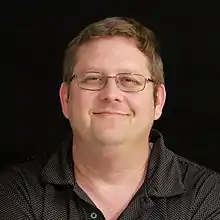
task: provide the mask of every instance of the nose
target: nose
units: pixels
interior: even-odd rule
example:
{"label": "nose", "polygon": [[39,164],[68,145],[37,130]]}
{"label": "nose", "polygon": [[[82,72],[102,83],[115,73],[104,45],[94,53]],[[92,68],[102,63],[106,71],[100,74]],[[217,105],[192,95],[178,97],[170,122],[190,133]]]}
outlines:
{"label": "nose", "polygon": [[116,82],[115,78],[108,78],[108,80],[104,88],[100,91],[99,96],[101,100],[104,100],[112,102],[116,101],[117,102],[121,102],[123,100],[123,96],[122,92],[118,87],[116,83]]}

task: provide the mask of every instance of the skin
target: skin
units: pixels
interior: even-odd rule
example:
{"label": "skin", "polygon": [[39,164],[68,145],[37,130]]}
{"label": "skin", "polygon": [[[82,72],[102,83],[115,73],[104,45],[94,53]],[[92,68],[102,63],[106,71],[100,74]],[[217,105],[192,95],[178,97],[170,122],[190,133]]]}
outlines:
{"label": "skin", "polygon": [[[149,134],[153,124],[154,120],[158,120],[161,116],[166,97],[166,92],[163,85],[159,86],[156,100],[154,100],[153,93],[153,83],[147,83],[143,91],[135,93],[122,92],[117,86],[114,79],[109,79],[105,88],[100,91],[90,91],[81,89],[77,86],[76,79],[70,83],[69,97],[67,84],[63,83],[60,88],[60,97],[63,114],[70,122],[74,134],[73,155],[76,179],[78,183],[90,196],[103,211],[108,217],[108,212],[103,204],[107,204],[113,206],[112,200],[115,204],[115,196],[122,199],[117,199],[124,205],[120,208],[123,209],[140,186],[146,174],[150,152],[149,141]],[[77,60],[75,68],[75,73],[81,73],[85,71],[100,71],[109,76],[114,76],[118,73],[123,72],[143,74],[148,79],[151,75],[148,69],[148,59],[138,49],[133,41],[124,37],[116,37],[101,38],[90,41],[80,47],[77,56]],[[109,195],[107,199],[104,195]]]}

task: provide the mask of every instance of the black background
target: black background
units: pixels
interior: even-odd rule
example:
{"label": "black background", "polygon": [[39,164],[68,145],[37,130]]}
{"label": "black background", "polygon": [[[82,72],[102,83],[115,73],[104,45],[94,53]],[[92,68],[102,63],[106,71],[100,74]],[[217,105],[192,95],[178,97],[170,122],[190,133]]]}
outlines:
{"label": "black background", "polygon": [[194,1],[189,3],[178,1],[174,3],[167,1],[138,1],[131,3],[127,1],[82,1],[70,4],[65,3],[44,1],[28,1],[30,2],[17,7],[16,48],[16,110],[16,144],[2,144],[0,155],[1,168],[20,161],[27,160],[52,151],[59,146],[70,130],[67,121],[63,118],[59,102],[59,88],[62,78],[62,65],[64,50],[73,37],[77,35],[81,29],[90,23],[111,16],[120,16],[133,17],[154,31],[161,45],[161,54],[164,62],[167,93],[167,100],[162,118],[154,126],[163,133],[167,147],[179,154],[195,162],[220,172],[219,140],[220,132],[220,90],[220,20],[218,2],[207,1],[203,3]]}

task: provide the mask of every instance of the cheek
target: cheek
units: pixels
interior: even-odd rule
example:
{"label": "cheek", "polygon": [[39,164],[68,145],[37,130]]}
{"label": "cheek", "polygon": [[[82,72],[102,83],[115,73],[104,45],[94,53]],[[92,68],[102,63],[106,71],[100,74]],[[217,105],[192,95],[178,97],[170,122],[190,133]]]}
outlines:
{"label": "cheek", "polygon": [[76,117],[87,117],[92,108],[94,100],[94,98],[90,95],[86,93],[88,92],[80,91],[82,92],[75,93],[71,98],[71,111],[75,118]]}
{"label": "cheek", "polygon": [[152,97],[147,94],[148,95],[144,94],[143,95],[136,97],[134,97],[130,100],[132,100],[131,104],[133,109],[134,109],[136,116],[137,114],[139,118],[146,118],[148,116],[152,116],[150,115],[154,114],[154,103],[153,94]]}
{"label": "cheek", "polygon": [[90,105],[91,100],[87,99],[81,95],[77,95],[79,96],[72,96],[69,105],[69,119],[71,126],[74,131],[74,132],[78,131],[82,132],[87,130],[87,129],[90,125],[90,117],[89,112],[91,108]]}

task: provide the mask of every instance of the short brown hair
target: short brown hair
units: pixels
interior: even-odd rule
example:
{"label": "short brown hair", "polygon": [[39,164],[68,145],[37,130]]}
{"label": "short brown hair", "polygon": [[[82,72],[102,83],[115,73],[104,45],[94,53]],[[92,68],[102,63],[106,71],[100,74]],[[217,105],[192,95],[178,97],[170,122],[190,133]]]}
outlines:
{"label": "short brown hair", "polygon": [[91,39],[100,37],[123,36],[130,38],[135,40],[138,49],[145,54],[149,61],[149,70],[151,74],[151,78],[159,84],[165,84],[164,80],[163,65],[161,58],[158,52],[158,45],[156,41],[154,33],[152,31],[133,19],[120,17],[113,17],[111,18],[104,18],[106,19],[91,24],[81,31],[79,35],[74,38],[69,44],[67,49],[65,52],[64,62],[63,81],[68,84],[73,73],[74,68],[76,61],[76,55],[79,47],[83,44],[87,42]]}

